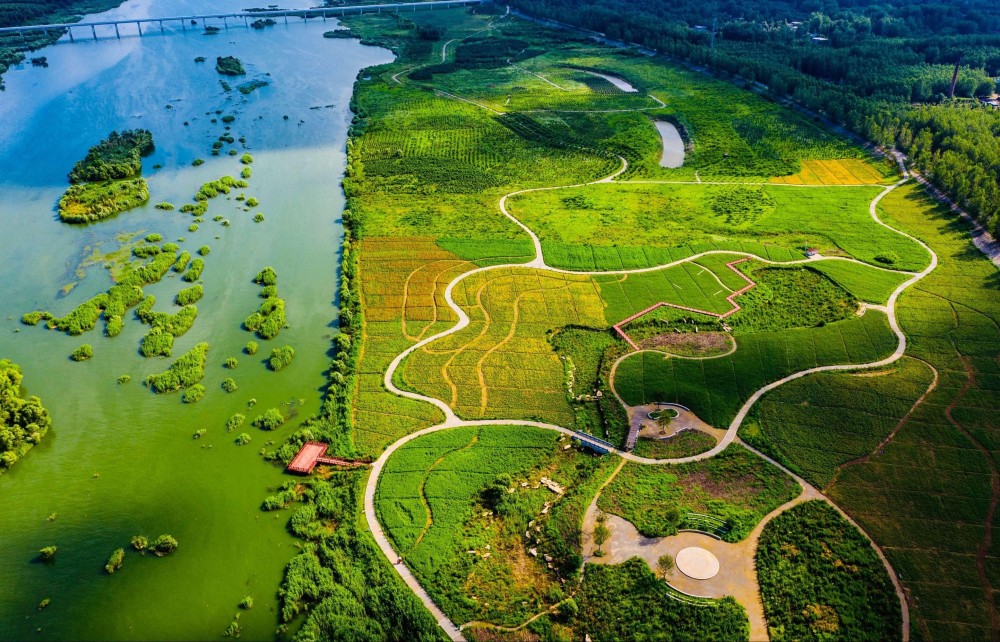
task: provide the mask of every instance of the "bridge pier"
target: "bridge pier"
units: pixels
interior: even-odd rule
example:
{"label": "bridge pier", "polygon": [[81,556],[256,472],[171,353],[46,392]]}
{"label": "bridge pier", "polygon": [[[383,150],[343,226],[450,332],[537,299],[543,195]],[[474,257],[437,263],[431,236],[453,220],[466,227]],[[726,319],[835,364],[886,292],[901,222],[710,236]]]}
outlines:
{"label": "bridge pier", "polygon": [[118,23],[115,23],[114,25],[116,33],[116,37],[119,39],[120,39],[120,35],[118,25]]}
{"label": "bridge pier", "polygon": [[161,30],[161,34],[165,33],[164,32],[164,28],[162,20],[158,22]]}
{"label": "bridge pier", "polygon": [[75,42],[75,39],[72,32],[72,28],[71,27],[67,27],[67,32],[71,41],[71,42]]}
{"label": "bridge pier", "polygon": [[284,16],[284,21],[287,26],[288,23],[288,17],[286,13]]}
{"label": "bridge pier", "polygon": [[181,19],[182,30],[185,34],[186,32],[186,23],[187,21],[183,19]]}
{"label": "bridge pier", "polygon": [[21,31],[20,29],[19,34],[20,36],[24,45],[27,45],[27,40],[22,29]]}
{"label": "bridge pier", "polygon": [[97,41],[96,31],[96,27],[93,25],[91,25],[92,29],[93,40],[96,41]]}
{"label": "bridge pier", "polygon": [[141,23],[138,21],[136,21],[137,28],[138,34],[141,37],[143,34],[141,30]]}

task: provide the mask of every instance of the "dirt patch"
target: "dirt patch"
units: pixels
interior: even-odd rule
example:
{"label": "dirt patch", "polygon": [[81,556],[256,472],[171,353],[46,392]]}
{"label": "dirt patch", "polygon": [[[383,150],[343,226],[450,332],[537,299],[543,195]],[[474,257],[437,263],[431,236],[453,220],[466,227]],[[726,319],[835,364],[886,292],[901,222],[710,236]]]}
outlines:
{"label": "dirt patch", "polygon": [[761,491],[761,489],[752,476],[746,475],[734,476],[724,479],[720,479],[706,471],[699,471],[678,476],[678,484],[685,487],[696,486],[711,499],[718,499],[739,504],[748,500]]}
{"label": "dirt patch", "polygon": [[670,332],[642,339],[638,343],[639,349],[661,350],[682,356],[710,356],[727,352],[733,348],[733,339],[729,334],[721,332]]}

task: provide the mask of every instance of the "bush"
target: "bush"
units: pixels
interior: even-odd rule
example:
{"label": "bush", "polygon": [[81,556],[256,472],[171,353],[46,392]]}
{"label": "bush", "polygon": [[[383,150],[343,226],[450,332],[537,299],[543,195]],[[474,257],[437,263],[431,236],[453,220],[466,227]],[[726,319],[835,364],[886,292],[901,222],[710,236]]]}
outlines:
{"label": "bush", "polygon": [[257,284],[267,286],[272,285],[276,285],[277,279],[276,271],[272,267],[268,266],[262,270],[254,277],[253,282]]}
{"label": "bush", "polygon": [[258,416],[253,422],[253,425],[259,429],[269,431],[277,429],[285,422],[285,418],[279,409],[275,408],[271,408],[262,415]]}
{"label": "bush", "polygon": [[227,378],[222,382],[221,386],[227,393],[231,393],[236,391],[238,387],[234,379],[232,378]]}
{"label": "bush", "polygon": [[142,552],[146,550],[149,545],[149,541],[145,536],[141,535],[136,535],[131,540],[131,546],[137,551]]}
{"label": "bush", "polygon": [[197,158],[192,161],[192,166],[196,167],[201,165],[205,162],[202,158]]}
{"label": "bush", "polygon": [[155,233],[151,233],[146,236],[144,240],[148,243],[160,243],[163,239],[162,235]]}
{"label": "bush", "polygon": [[204,268],[204,261],[201,259],[194,259],[191,263],[189,268],[182,278],[185,281],[190,282],[194,282],[200,279]]}
{"label": "bush", "polygon": [[195,403],[203,399],[206,393],[206,388],[201,384],[195,384],[185,391],[182,397],[183,403]]}
{"label": "bush", "polygon": [[249,165],[253,163],[253,159],[252,155],[248,153],[244,153],[241,158],[240,162],[245,165]]}
{"label": "bush", "polygon": [[174,552],[178,547],[178,543],[175,538],[168,534],[163,534],[156,538],[152,543],[151,547],[157,556],[163,556]]}
{"label": "bush", "polygon": [[241,177],[244,179],[248,179],[252,176],[252,171],[251,167],[247,166],[242,169],[241,173]]}
{"label": "bush", "polygon": [[270,368],[274,371],[279,371],[291,363],[295,353],[292,347],[287,345],[282,347],[273,349],[269,361]]}
{"label": "bush", "polygon": [[239,413],[236,413],[227,420],[226,425],[227,432],[230,432],[235,429],[240,427],[244,424],[245,420],[245,416]]}
{"label": "bush", "polygon": [[239,607],[245,610],[249,610],[249,609],[253,608],[254,602],[251,596],[247,595],[240,601]]}
{"label": "bush", "polygon": [[236,445],[240,446],[245,445],[251,442],[251,436],[246,433],[241,433],[235,440]]}
{"label": "bush", "polygon": [[159,210],[167,211],[171,211],[175,209],[175,207],[172,203],[168,202],[159,202],[154,207]]}
{"label": "bush", "polygon": [[57,552],[57,546],[46,546],[39,550],[39,559],[45,562],[49,562],[53,560],[56,552]]}
{"label": "bush", "polygon": [[259,348],[258,343],[251,340],[245,345],[245,350],[248,355],[252,355],[256,354]]}
{"label": "bush", "polygon": [[254,216],[253,220],[255,223],[259,223],[264,221],[265,220],[264,215],[260,212],[259,212]]}
{"label": "bush", "polygon": [[209,246],[207,245],[202,245],[198,250],[198,254],[202,256],[207,256],[210,252],[211,251]]}
{"label": "bush", "polygon": [[210,346],[204,342],[198,344],[172,364],[168,370],[160,374],[149,375],[144,382],[156,393],[162,393],[174,391],[194,385],[202,379],[204,375],[206,356]]}
{"label": "bush", "polygon": [[96,182],[134,177],[141,173],[141,157],[149,154],[154,147],[152,134],[145,128],[120,132],[112,131],[107,138],[91,148],[84,159],[76,163],[68,178],[71,183]]}
{"label": "bush", "polygon": [[104,568],[108,574],[113,574],[122,567],[125,555],[125,552],[123,548],[118,548],[110,556]]}
{"label": "bush", "polygon": [[93,350],[91,344],[83,344],[71,353],[71,359],[77,362],[87,360],[93,357]]}
{"label": "bush", "polygon": [[177,305],[186,306],[193,304],[200,300],[203,296],[203,286],[199,284],[181,290],[176,296],[175,301]]}
{"label": "bush", "polygon": [[131,376],[127,374],[123,374],[118,377],[117,382],[117,383],[121,384],[125,384],[130,382],[131,380]]}
{"label": "bush", "polygon": [[100,220],[138,206],[149,200],[148,186],[143,178],[133,178],[106,182],[71,185],[58,202],[61,221],[69,223],[86,223]]}
{"label": "bush", "polygon": [[33,311],[23,315],[21,320],[23,324],[33,326],[37,325],[41,320],[49,320],[54,317],[51,313],[44,311]]}
{"label": "bush", "polygon": [[217,57],[216,69],[219,74],[231,76],[245,75],[246,72],[241,62],[238,58],[231,56],[227,56],[223,57]]}
{"label": "bush", "polygon": [[225,360],[224,366],[228,369],[235,369],[238,365],[238,359],[230,357]]}
{"label": "bush", "polygon": [[255,207],[260,204],[259,203],[258,199],[255,197],[250,197],[246,199],[246,205],[251,208]]}

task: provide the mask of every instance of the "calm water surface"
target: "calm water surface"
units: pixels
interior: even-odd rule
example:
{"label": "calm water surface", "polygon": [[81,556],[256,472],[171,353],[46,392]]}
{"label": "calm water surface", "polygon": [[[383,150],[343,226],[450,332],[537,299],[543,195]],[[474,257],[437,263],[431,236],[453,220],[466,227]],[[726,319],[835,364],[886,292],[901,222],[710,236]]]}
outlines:
{"label": "calm water surface", "polygon": [[[340,190],[352,83],[361,68],[391,61],[389,51],[320,37],[336,23],[300,20],[258,31],[237,27],[206,37],[199,30],[143,36],[106,39],[46,47],[50,67],[12,69],[0,98],[0,354],[22,365],[28,392],[42,397],[55,422],[46,439],[0,479],[0,639],[220,639],[244,594],[254,597],[255,607],[240,617],[244,639],[271,639],[278,623],[276,591],[285,565],[298,545],[285,529],[288,515],[260,512],[260,500],[288,477],[257,454],[270,440],[281,441],[302,418],[317,411],[336,318],[335,297],[343,199]],[[194,328],[175,342],[175,358],[201,340],[211,343],[203,402],[186,407],[177,395],[154,396],[140,383],[147,374],[164,370],[173,359],[143,359],[136,349],[147,328],[128,313],[124,332],[112,340],[103,336],[103,325],[79,338],[18,323],[23,312],[44,308],[60,316],[110,285],[110,277],[99,264],[76,274],[80,260],[94,248],[115,249],[115,235],[157,232],[193,253],[203,244],[211,247],[203,277],[205,293]],[[137,127],[152,130],[157,150],[143,161],[152,199],[148,205],[87,227],[61,224],[54,209],[73,163],[110,131]],[[237,116],[229,133],[245,142],[255,160],[247,194],[261,203],[249,213],[224,196],[211,201],[205,222],[191,234],[191,215],[153,209],[155,202],[187,203],[203,182],[242,170],[237,157],[210,155],[211,143],[226,131],[216,110]],[[265,265],[275,266],[290,325],[252,357],[240,352],[250,335],[239,325],[261,302],[251,277]],[[236,10],[246,2],[154,1],[126,4],[99,17],[136,17]],[[178,552],[164,559],[128,553],[122,570],[110,577],[102,569],[110,553],[140,533],[151,537],[170,532],[181,542]],[[254,441],[238,448],[223,424],[236,411],[252,418],[273,406],[295,417],[275,434],[244,426]],[[239,56],[249,73],[231,84],[259,77],[271,85],[248,96],[223,90],[212,61],[219,55]],[[184,284],[174,273],[144,290],[158,298],[155,310],[173,312],[172,297]],[[293,345],[296,361],[278,374],[263,365],[272,346]],[[90,362],[73,363],[67,355],[83,342],[93,344],[95,355]],[[58,545],[54,564],[34,562],[39,547]],[[218,387],[231,374],[240,388],[230,395]],[[235,372],[222,368],[227,356],[241,361]],[[211,219],[218,214],[233,222],[227,229]],[[132,383],[116,384],[120,374],[131,374]],[[263,224],[251,222],[257,210],[266,215]],[[76,287],[63,297],[59,290],[78,280]],[[201,440],[191,439],[199,428],[208,431]],[[199,156],[206,164],[190,167]]]}

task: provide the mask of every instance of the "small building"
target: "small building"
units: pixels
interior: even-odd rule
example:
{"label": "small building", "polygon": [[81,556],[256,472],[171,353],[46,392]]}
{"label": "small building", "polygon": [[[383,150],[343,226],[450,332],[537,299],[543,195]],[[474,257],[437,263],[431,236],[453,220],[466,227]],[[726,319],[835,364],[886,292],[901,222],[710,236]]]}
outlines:
{"label": "small building", "polygon": [[811,247],[806,249],[805,253],[807,258],[813,258],[819,255],[819,252],[817,248],[816,248]]}

